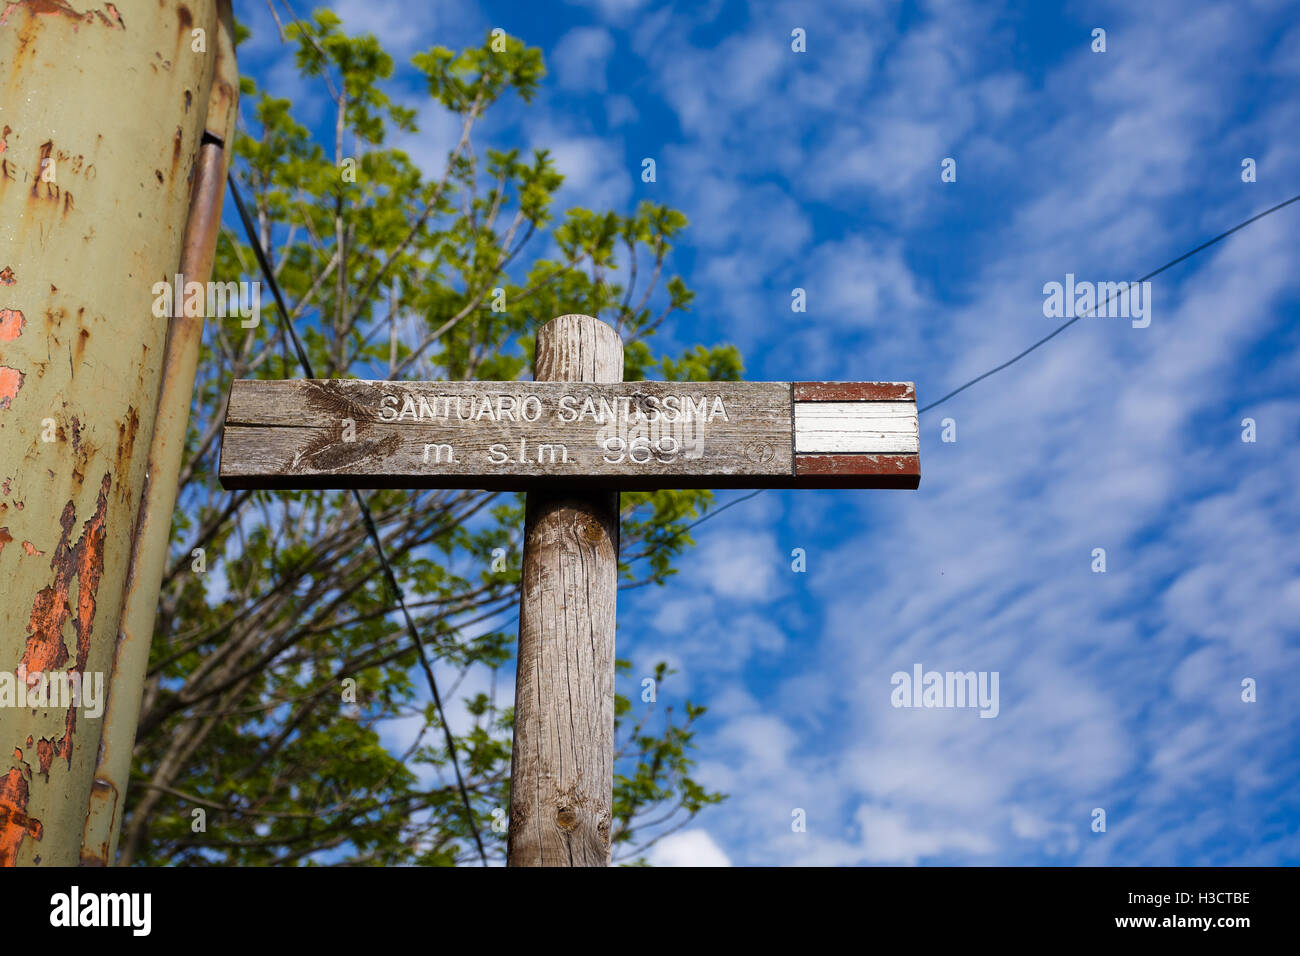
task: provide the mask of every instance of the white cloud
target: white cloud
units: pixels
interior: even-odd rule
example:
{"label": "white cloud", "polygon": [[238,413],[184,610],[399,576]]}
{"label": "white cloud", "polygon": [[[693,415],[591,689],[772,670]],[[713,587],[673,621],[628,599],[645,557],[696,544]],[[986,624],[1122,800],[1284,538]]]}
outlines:
{"label": "white cloud", "polygon": [[585,7],[595,12],[605,20],[615,23],[622,23],[627,21],[631,15],[641,9],[645,4],[646,0],[568,0],[572,4]]}
{"label": "white cloud", "polygon": [[476,4],[467,0],[444,0],[436,4],[378,3],[373,0],[335,0],[333,7],[343,22],[344,30],[351,34],[369,33],[375,36],[386,50],[399,61],[413,53],[440,44],[454,48],[462,44],[483,42],[486,35],[486,24]]}
{"label": "white cloud", "polygon": [[904,813],[877,807],[863,806],[857,812],[856,819],[861,829],[861,849],[863,860],[874,863],[898,863],[915,865],[925,858],[953,852],[965,854],[986,855],[993,851],[995,845],[986,836],[974,831],[957,828],[943,828],[925,829],[911,825]]}
{"label": "white cloud", "polygon": [[556,198],[556,210],[560,212],[574,205],[597,210],[609,208],[622,211],[628,202],[632,191],[632,178],[620,146],[615,140],[571,131],[544,118],[532,123],[529,129],[529,150],[549,149],[557,170],[566,178]]}
{"label": "white cloud", "polygon": [[426,95],[405,100],[402,105],[417,111],[415,133],[398,133],[393,140],[393,147],[402,150],[422,172],[426,178],[436,181],[441,179],[446,169],[448,158],[460,139],[463,121]]}
{"label": "white cloud", "polygon": [[1056,822],[1046,819],[1022,807],[1012,806],[1010,810],[1011,828],[1014,835],[1041,844],[1049,854],[1070,853],[1076,852],[1080,844],[1079,835],[1082,829],[1081,824]]}
{"label": "white cloud", "polygon": [[778,589],[776,574],[777,562],[783,561],[783,552],[777,547],[775,539],[770,533],[739,532],[728,535],[713,535],[703,538],[696,551],[688,559],[691,570],[701,584],[706,586],[718,597],[743,599],[770,598]]}
{"label": "white cloud", "polygon": [[[717,599],[715,619],[776,621],[781,681],[715,690],[699,776],[733,796],[702,819],[738,862],[1015,862],[1043,856],[1090,863],[1275,862],[1239,824],[1285,789],[1294,760],[1295,684],[1300,675],[1294,623],[1300,603],[1300,464],[1297,342],[1284,328],[1298,289],[1288,239],[1295,226],[1279,213],[1155,281],[1152,327],[1138,330],[1122,320],[1085,319],[1029,358],[922,418],[924,477],[919,493],[791,495],[789,527],[810,544],[809,574],[797,576],[823,614],[819,638],[784,616],[791,589],[775,534],[786,497],[769,495],[736,535],[727,521],[704,527],[674,587],[688,589],[698,633],[681,637],[685,661],[712,632],[695,595]],[[1242,191],[1234,165],[1206,167],[1224,136],[1249,138],[1251,155],[1296,155],[1285,134],[1295,106],[1261,101],[1240,129],[1241,98],[1254,102],[1250,81],[1197,64],[1251,62],[1256,35],[1219,8],[1126,11],[1120,56],[1071,53],[1031,80],[973,60],[969,42],[983,14],[946,6],[906,37],[868,28],[871,61],[766,58],[768,23],[755,11],[744,37],[723,33],[710,50],[663,43],[690,30],[679,18],[646,18],[633,44],[652,64],[684,135],[666,151],[664,186],[693,219],[695,282],[764,359],[756,377],[915,378],[923,403],[1012,356],[1054,326],[1041,313],[1044,280],[1132,278],[1268,203]],[[938,668],[1000,671],[1001,715],[892,709],[888,675],[917,661]],[[983,176],[999,177],[993,220],[969,224],[962,216]],[[820,201],[840,208],[847,232],[828,236],[810,212]],[[751,42],[757,58],[742,79],[718,69]],[[810,315],[791,319],[786,285],[809,288]],[[1233,860],[1214,859],[1213,835],[1235,825]],[[940,191],[938,160],[959,157],[959,184]],[[1257,444],[1239,442],[1243,415],[1261,423]],[[1240,679],[1259,679],[1260,703],[1240,701]],[[808,810],[809,833],[788,832],[793,807]],[[955,418],[959,442],[940,444],[939,421]],[[1090,572],[1091,550],[1107,548],[1108,573]],[[956,221],[941,238],[948,261],[927,247],[950,216]],[[1109,810],[1106,835],[1088,828],[1096,806]],[[838,40],[813,22],[809,50]],[[1275,355],[1260,359],[1260,341],[1271,333]]]}
{"label": "white cloud", "polygon": [[652,847],[648,855],[649,862],[654,866],[669,867],[725,867],[733,865],[727,855],[716,843],[706,830],[692,829],[671,834]]}
{"label": "white cloud", "polygon": [[703,596],[684,597],[665,596],[658,604],[652,620],[655,628],[662,633],[675,634],[683,633],[711,608],[711,602]]}
{"label": "white cloud", "polygon": [[606,117],[608,126],[612,129],[627,125],[636,122],[639,117],[639,111],[631,98],[618,94],[613,94],[605,98]]}
{"label": "white cloud", "polygon": [[549,59],[555,70],[558,84],[562,89],[603,92],[607,89],[606,67],[614,48],[614,41],[608,30],[596,27],[583,27],[571,30],[562,37],[556,45]]}
{"label": "white cloud", "polygon": [[763,775],[769,773],[778,773],[784,769],[789,752],[799,743],[799,738],[779,717],[762,713],[742,716],[728,721],[720,730],[718,740],[724,746],[733,748],[746,767],[749,774]]}
{"label": "white cloud", "polygon": [[[661,693],[707,704],[697,779],[732,798],[652,851],[660,866],[695,861],[834,863],[1020,862],[1048,853],[1066,862],[1184,863],[1205,857],[1208,835],[1250,819],[1293,775],[1300,605],[1299,348],[1282,333],[1268,359],[1248,358],[1296,299],[1288,213],[1262,222],[1156,281],[1152,327],[1139,331],[1118,320],[1084,320],[1029,358],[922,418],[924,477],[920,492],[770,494],[701,528],[677,575],[626,628],[642,669],[665,657],[682,672]],[[630,27],[655,91],[674,112],[681,137],[657,145],[658,197],[688,213],[689,282],[702,293],[683,335],[695,342],[712,330],[746,348],[752,378],[915,378],[924,402],[1013,355],[1053,326],[1041,314],[1041,283],[1072,271],[1084,279],[1128,279],[1265,204],[1265,189],[1237,182],[1236,136],[1267,171],[1294,167],[1295,104],[1266,102],[1240,123],[1235,99],[1255,92],[1203,63],[1250,59],[1241,22],[1222,10],[1126,9],[1122,45],[1102,58],[1081,47],[1033,78],[973,60],[986,15],[961,6],[923,7],[918,28],[899,36],[891,12],[832,6],[809,20],[810,54],[788,54],[789,5],[754,6],[745,33],[692,31],[711,14],[589,0],[598,16]],[[550,147],[567,178],[560,204],[622,208],[640,188],[622,142],[544,108],[526,118],[529,145]],[[912,665],[1001,672],[1001,715],[891,708],[889,674]],[[602,91],[614,41],[601,27],[568,32],[551,57],[561,87]],[[426,107],[422,135],[398,141],[429,171],[438,173],[460,126]],[[655,102],[617,92],[603,104],[612,128],[654,115]],[[1282,41],[1262,69],[1286,78],[1296,70]],[[959,158],[959,184],[940,186],[938,161]],[[808,574],[790,574],[789,548],[808,547]],[[790,287],[808,288],[809,314],[789,312]],[[1259,704],[1239,700],[1244,676],[1260,680]],[[1239,420],[1256,417],[1260,441],[1242,445]],[[1108,808],[1108,834],[1087,829],[1094,806]],[[959,442],[939,443],[939,420],[956,418]],[[1268,850],[1249,847],[1229,862],[1273,862]],[[989,193],[995,193],[995,216],[964,219]],[[1090,551],[1107,548],[1108,574],[1090,573]],[[790,832],[794,807],[808,811],[808,833]],[[395,36],[404,25],[376,12],[375,28]]]}

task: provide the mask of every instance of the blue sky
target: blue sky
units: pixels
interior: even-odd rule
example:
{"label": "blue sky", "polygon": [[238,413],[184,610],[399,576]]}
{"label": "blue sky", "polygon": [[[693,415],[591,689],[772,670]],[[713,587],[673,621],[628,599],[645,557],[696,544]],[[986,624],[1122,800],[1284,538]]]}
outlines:
{"label": "blue sky", "polygon": [[[620,595],[619,653],[635,662],[629,697],[660,658],[679,671],[661,690],[661,704],[686,696],[710,708],[697,737],[700,781],[732,796],[656,846],[651,860],[665,864],[1279,864],[1300,862],[1300,572],[1300,273],[1295,245],[1300,205],[1265,219],[1153,281],[1150,325],[1087,317],[1025,360],[921,416],[923,482],[919,491],[766,492],[708,521],[668,587]],[[697,295],[692,311],[666,326],[660,348],[733,341],[752,380],[913,380],[922,406],[1017,353],[1058,324],[1042,314],[1045,282],[1131,280],[1300,189],[1300,21],[1295,3],[1026,4],[823,2],[388,3],[339,0],[348,30],[374,32],[400,61],[432,45],[475,45],[495,26],[542,48],[550,72],[533,106],[506,105],[477,140],[551,148],[566,179],[560,204],[629,211],[646,197],[680,208],[691,221],[671,261]],[[892,673],[924,669],[999,673],[1000,713],[892,707]],[[316,125],[324,114],[324,94],[296,76],[261,3],[238,3],[237,14],[255,30],[240,65]],[[429,170],[439,169],[459,126],[424,103],[407,73],[393,87],[421,111],[421,133],[400,144]],[[656,159],[657,183],[640,182],[642,158]],[[806,289],[807,312],[790,311],[793,288]],[[1257,702],[1241,700],[1243,678],[1257,681]],[[941,182],[941,162],[956,159],[956,182]],[[805,549],[807,572],[792,571],[792,549]],[[1106,573],[1092,572],[1094,548],[1106,549]],[[806,31],[806,53],[791,51],[793,29]],[[1091,51],[1093,29],[1106,30],[1106,52]],[[1256,161],[1257,182],[1241,181],[1245,157]],[[1106,810],[1106,832],[1093,832],[1093,808]],[[1241,441],[1245,417],[1256,421],[1256,442]],[[791,830],[794,809],[806,812],[806,831]],[[945,418],[955,423],[956,442],[941,441]]]}

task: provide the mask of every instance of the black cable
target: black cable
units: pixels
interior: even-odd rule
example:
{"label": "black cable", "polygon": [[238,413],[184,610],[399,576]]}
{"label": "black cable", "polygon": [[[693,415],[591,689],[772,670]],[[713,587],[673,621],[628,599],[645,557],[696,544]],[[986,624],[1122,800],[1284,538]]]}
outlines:
{"label": "black cable", "polygon": [[[918,414],[925,412],[950,399],[970,387],[1015,363],[1041,346],[1081,319],[1089,315],[1098,308],[1108,304],[1118,293],[1118,289],[1103,302],[1094,305],[1092,309],[1067,321],[1052,332],[1009,360],[973,379],[935,401],[919,409]],[[1242,222],[1167,263],[1137,280],[1138,284],[1149,280],[1247,226],[1300,200],[1300,193]],[[677,532],[673,538],[681,535],[732,506],[762,493],[765,489],[761,489],[735,499],[709,513]]]}
{"label": "black cable", "polygon": [[[1086,317],[1098,308],[1109,303],[1118,293],[1118,289],[1103,302],[1096,304],[1088,312],[1074,317],[1011,359],[973,379],[919,410],[918,414],[925,412],[950,399],[975,384],[1015,363],[1050,340],[1082,318]],[[1233,234],[1248,225],[1300,200],[1300,193],[1242,222],[1153,271],[1137,280],[1136,285],[1147,281]]]}
{"label": "black cable", "polygon": [[298,358],[307,378],[315,378],[310,361],[292,323],[289,319],[290,313],[285,303],[268,260],[258,238],[255,226],[247,210],[237,189],[233,171],[228,173],[228,180],[238,213],[254,251],[260,269],[271,288],[273,296],[284,320],[282,328],[286,328],[293,342]]}
{"label": "black cable", "polygon": [[[472,812],[456,760],[454,745],[443,714],[439,696],[423,645],[419,638],[391,568],[387,560],[368,508],[354,488],[353,494],[362,510],[364,521],[378,552],[390,586],[394,590],[408,627],[414,639],[442,721],[457,778],[476,842],[485,865],[486,861],[481,842],[473,825]],[[1104,301],[1097,303],[1085,313],[1075,316],[1012,358],[969,381],[935,401],[919,409],[918,414],[931,410],[976,384],[1014,364],[1102,306],[1108,305],[1118,293],[1118,289]],[[300,360],[308,377],[313,377],[311,367],[292,324],[287,322],[288,313],[247,213],[239,196],[232,173],[230,179],[232,193],[261,268],[271,286],[277,304],[284,316]],[[1136,284],[1148,281],[1253,223],[1300,200],[1298,194],[1238,224],[1136,280]],[[734,499],[673,534],[674,539],[733,506],[763,493],[766,489],[760,489]]]}
{"label": "black cable", "polygon": [[[450,756],[469,827],[484,866],[488,866],[487,856],[476,826],[470,801],[459,766],[456,750],[429,658],[383,545],[369,508],[357,489],[350,490],[361,513],[366,530],[374,546],[385,575],[386,583],[401,610],[407,630],[417,650],[420,662],[426,677],[444,733],[446,747]],[[232,171],[228,175],[228,182],[240,217],[264,278],[270,286],[274,298],[284,320],[282,328],[287,329],[306,377],[314,378],[312,366],[297,332],[289,318],[290,314],[256,233],[254,225],[243,202]]]}
{"label": "black cable", "polygon": [[694,522],[686,526],[673,536],[674,538],[689,531],[701,524],[705,521],[723,512],[733,506],[761,494],[768,489],[760,489],[734,499],[698,519]]}

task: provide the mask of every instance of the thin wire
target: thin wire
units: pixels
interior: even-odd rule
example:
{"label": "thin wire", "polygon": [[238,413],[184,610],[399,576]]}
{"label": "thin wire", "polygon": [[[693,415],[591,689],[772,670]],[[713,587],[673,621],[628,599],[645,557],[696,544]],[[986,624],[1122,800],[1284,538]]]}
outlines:
{"label": "thin wire", "polygon": [[[937,400],[919,409],[918,414],[925,412],[947,401],[968,388],[1006,368],[1023,358],[1098,308],[1107,305],[1118,293],[1118,289],[1105,300],[1083,314],[1073,317],[1049,334],[1007,361],[971,380]],[[1136,280],[1138,284],[1147,281],[1219,242],[1236,232],[1255,222],[1300,200],[1300,193],[1242,222]],[[759,490],[740,497],[705,515],[676,533],[671,540],[712,518],[733,506],[763,493],[766,489]]]}
{"label": "thin wire", "polygon": [[729,508],[744,501],[751,499],[763,493],[769,489],[759,489],[750,493],[737,498],[708,513],[680,530],[674,537],[687,532],[713,517],[723,512]]}
{"label": "thin wire", "polygon": [[762,494],[769,489],[761,488],[734,499],[714,510],[707,513],[695,521],[676,531],[660,544],[666,544],[675,540],[706,521],[725,511],[733,506]]}
{"label": "thin wire", "polygon": [[[384,572],[386,582],[402,613],[407,631],[415,646],[442,725],[446,747],[450,756],[469,827],[484,867],[489,865],[474,819],[472,807],[459,766],[455,744],[445,714],[433,670],[424,645],[388,558],[370,510],[358,490],[354,488],[351,493],[361,513],[366,530],[374,546]],[[264,277],[270,286],[276,303],[284,320],[282,328],[287,329],[306,377],[314,378],[312,366],[295,328],[289,318],[290,314],[258,238],[251,218],[241,198],[232,170],[228,175],[228,182],[240,217]]]}
{"label": "thin wire", "polygon": [[[368,509],[361,500],[355,488],[353,494],[362,509],[365,522],[378,551],[391,586],[395,591],[409,629],[415,639],[442,721],[458,782],[479,850],[483,856],[482,845],[472,825],[472,813],[456,761],[454,746],[442,712],[435,683],[424,650],[384,552]],[[918,414],[931,410],[976,384],[1014,364],[1102,306],[1108,305],[1119,292],[1118,288],[1104,301],[1096,304],[1085,313],[1075,316],[1012,358],[974,378],[935,401],[919,409]],[[1238,224],[1136,280],[1136,284],[1148,281],[1253,223],[1300,200],[1298,194]],[[232,174],[230,180],[233,195],[263,272],[270,283],[278,306],[286,319],[289,313],[285,307],[238,193]],[[764,493],[768,489],[760,489],[734,499],[676,532],[669,540],[673,540],[736,505]],[[287,323],[301,362],[309,377],[313,378],[308,361],[292,325]]]}
{"label": "thin wire", "polygon": [[282,330],[287,329],[307,378],[315,377],[310,361],[293,325],[289,319],[290,313],[286,305],[266,255],[257,236],[255,227],[237,188],[233,171],[228,173],[228,180],[237,210],[254,251],[261,272],[271,286],[272,294],[284,320]]}
{"label": "thin wire", "polygon": [[[1075,316],[1035,343],[1009,360],[973,379],[919,410],[918,414],[925,412],[947,401],[968,388],[1015,363],[1100,307],[1109,303],[1118,293],[1118,288],[1106,300],[1081,315]],[[1137,280],[1137,284],[1147,281],[1251,224],[1300,200],[1300,193],[1242,222],[1153,271]]]}

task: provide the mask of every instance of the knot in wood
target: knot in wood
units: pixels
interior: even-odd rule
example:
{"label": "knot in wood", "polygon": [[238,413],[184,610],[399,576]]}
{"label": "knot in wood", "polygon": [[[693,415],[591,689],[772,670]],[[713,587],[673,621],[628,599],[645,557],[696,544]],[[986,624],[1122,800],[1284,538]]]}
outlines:
{"label": "knot in wood", "polygon": [[587,521],[584,525],[582,531],[582,535],[587,542],[594,545],[600,543],[603,537],[603,530],[598,522],[594,521]]}
{"label": "knot in wood", "polygon": [[557,812],[556,819],[556,823],[559,828],[567,832],[576,829],[578,825],[578,816],[576,812],[568,808],[562,808]]}

